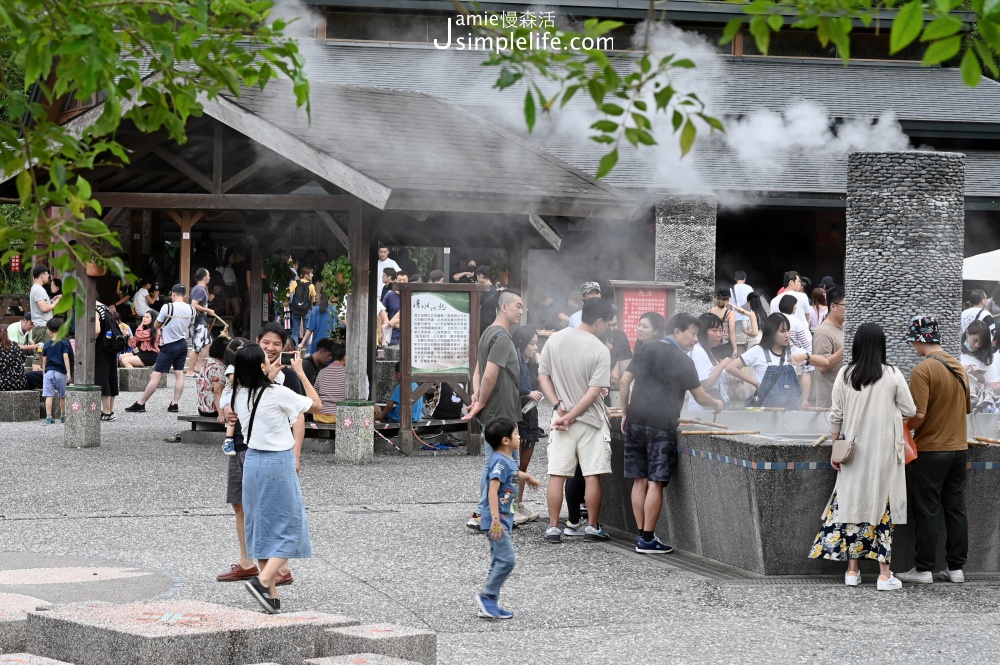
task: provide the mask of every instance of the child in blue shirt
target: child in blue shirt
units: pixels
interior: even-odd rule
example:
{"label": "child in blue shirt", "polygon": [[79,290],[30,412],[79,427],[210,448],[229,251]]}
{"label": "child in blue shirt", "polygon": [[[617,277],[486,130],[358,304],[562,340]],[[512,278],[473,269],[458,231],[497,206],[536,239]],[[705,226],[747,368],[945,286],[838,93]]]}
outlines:
{"label": "child in blue shirt", "polygon": [[498,602],[501,587],[515,567],[516,558],[511,537],[515,508],[518,503],[518,493],[520,480],[533,487],[540,486],[539,480],[525,472],[519,472],[519,463],[513,459],[513,453],[519,449],[520,439],[516,423],[511,418],[499,417],[489,421],[484,430],[484,437],[495,452],[490,461],[488,477],[489,481],[486,490],[489,509],[482,514],[480,529],[489,535],[491,551],[491,563],[485,586],[476,596],[479,611],[478,616],[484,618],[509,619],[513,617],[513,613],[501,607]]}
{"label": "child in blue shirt", "polygon": [[66,388],[69,380],[70,366],[69,356],[71,349],[69,341],[65,339],[56,341],[56,337],[63,322],[61,318],[52,318],[47,322],[46,327],[50,340],[43,345],[42,361],[43,383],[43,389],[42,394],[45,399],[46,416],[44,424],[55,424],[52,414],[53,400],[57,395],[60,399],[60,422],[65,422],[66,397]]}

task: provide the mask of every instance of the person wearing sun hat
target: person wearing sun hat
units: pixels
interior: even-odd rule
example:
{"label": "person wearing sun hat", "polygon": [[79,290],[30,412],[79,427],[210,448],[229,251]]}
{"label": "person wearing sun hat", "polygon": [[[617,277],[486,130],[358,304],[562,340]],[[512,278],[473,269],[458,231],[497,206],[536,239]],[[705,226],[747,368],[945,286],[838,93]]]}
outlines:
{"label": "person wearing sun hat", "polygon": [[915,567],[897,576],[905,582],[929,584],[933,583],[938,531],[938,516],[943,510],[947,535],[946,546],[946,568],[937,574],[938,579],[956,583],[964,582],[963,566],[966,562],[968,549],[968,524],[964,493],[967,464],[967,414],[971,413],[968,375],[960,362],[943,350],[937,320],[931,315],[912,316],[905,340],[923,360],[911,372],[910,389],[917,413],[905,423],[913,432],[919,456],[906,466],[907,492],[915,525]]}
{"label": "person wearing sun hat", "polygon": [[[581,293],[583,301],[595,298],[601,298],[602,294],[600,284],[591,280],[581,285]],[[582,322],[582,309],[571,315],[567,327],[572,328],[578,328]]]}

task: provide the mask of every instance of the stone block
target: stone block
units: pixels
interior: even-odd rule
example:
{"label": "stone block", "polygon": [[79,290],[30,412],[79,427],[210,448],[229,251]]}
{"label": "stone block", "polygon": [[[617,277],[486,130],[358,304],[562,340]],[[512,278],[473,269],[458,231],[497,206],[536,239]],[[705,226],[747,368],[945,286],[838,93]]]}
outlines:
{"label": "stone block", "polygon": [[325,633],[326,639],[324,656],[342,656],[354,654],[371,653],[414,661],[428,665],[434,665],[437,661],[437,635],[431,631],[388,624],[376,624],[327,629]]}
{"label": "stone block", "polygon": [[180,433],[181,444],[208,445],[218,445],[221,449],[225,436],[225,431],[194,430],[185,430]]}
{"label": "stone block", "polygon": [[379,349],[375,364],[374,377],[372,389],[372,399],[378,403],[384,403],[388,401],[396,384],[395,375],[395,363],[400,361],[400,350],[398,345]]}
{"label": "stone block", "polygon": [[43,612],[33,612],[28,615],[28,651],[47,655],[80,665],[150,665],[168,663],[176,665],[242,665],[269,661],[285,665],[297,665],[305,659],[319,656],[327,640],[324,629],[357,625],[357,620],[322,613],[294,612],[273,615],[190,600],[117,605],[94,603],[67,606]]}
{"label": "stone block", "polygon": [[102,410],[100,386],[74,385],[67,388],[67,398],[66,420],[64,432],[64,447],[71,448],[81,448],[98,447],[101,443],[101,426],[100,415]]}
{"label": "stone block", "polygon": [[416,661],[408,660],[382,655],[371,653],[362,653],[349,655],[312,659],[304,661],[304,665],[415,665]]}
{"label": "stone block", "polygon": [[26,390],[22,391],[4,391],[0,400],[0,422],[30,422],[38,420],[40,391],[36,390]]}
{"label": "stone block", "polygon": [[38,656],[28,653],[10,653],[8,654],[0,654],[0,665],[73,665],[73,664]]}
{"label": "stone block", "polygon": [[[122,392],[143,392],[152,378],[153,367],[133,368],[118,367],[119,389]],[[165,388],[167,385],[167,375],[162,373],[158,388]]]}
{"label": "stone block", "polygon": [[325,438],[307,437],[303,440],[302,449],[304,452],[308,452],[330,454],[334,454],[336,447],[334,438]]}
{"label": "stone block", "polygon": [[334,452],[334,460],[340,463],[357,464],[370,463],[374,461],[374,402],[346,400],[337,403],[336,445]]}

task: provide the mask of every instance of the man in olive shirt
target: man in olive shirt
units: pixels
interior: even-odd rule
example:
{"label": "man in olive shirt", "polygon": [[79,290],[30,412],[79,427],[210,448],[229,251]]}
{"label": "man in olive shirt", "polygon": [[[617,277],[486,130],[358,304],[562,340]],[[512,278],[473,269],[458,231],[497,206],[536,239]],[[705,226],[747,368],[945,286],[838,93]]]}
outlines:
{"label": "man in olive shirt", "polygon": [[[835,353],[842,352],[844,347],[845,289],[840,286],[833,286],[827,294],[828,308],[828,314],[813,336],[813,354],[824,356],[830,356]],[[815,406],[825,408],[830,408],[832,404],[832,390],[837,376],[843,364],[842,353],[839,361],[831,364],[826,368],[816,371],[816,397]]]}
{"label": "man in olive shirt", "polygon": [[923,359],[912,371],[910,388],[917,413],[906,423],[913,431],[919,456],[906,467],[907,491],[915,524],[915,568],[896,576],[905,582],[929,584],[933,582],[938,530],[938,515],[943,509],[946,529],[946,569],[938,573],[937,578],[956,583],[964,582],[963,566],[966,562],[968,547],[968,526],[964,494],[967,460],[967,414],[971,412],[968,375],[960,362],[943,350],[936,320],[930,316],[914,316],[906,340]]}
{"label": "man in olive shirt", "polygon": [[[495,321],[482,332],[477,349],[477,366],[473,375],[473,386],[472,403],[464,420],[470,420],[476,416],[484,427],[493,419],[502,416],[517,422],[521,417],[518,384],[520,373],[520,359],[510,333],[520,323],[524,310],[524,304],[518,293],[511,291],[501,291],[496,299],[497,309]],[[478,530],[480,516],[486,507],[486,490],[493,449],[484,441],[486,452],[480,483],[480,503],[467,522],[467,527]]]}

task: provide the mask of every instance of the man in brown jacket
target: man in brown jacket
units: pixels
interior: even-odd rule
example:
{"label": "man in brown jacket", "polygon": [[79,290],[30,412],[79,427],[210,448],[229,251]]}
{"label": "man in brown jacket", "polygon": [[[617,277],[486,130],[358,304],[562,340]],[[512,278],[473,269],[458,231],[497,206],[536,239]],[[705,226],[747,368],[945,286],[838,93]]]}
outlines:
{"label": "man in brown jacket", "polygon": [[968,524],[964,495],[967,460],[967,414],[971,412],[968,375],[960,362],[942,349],[936,320],[930,316],[914,316],[911,321],[906,340],[923,359],[912,371],[910,388],[917,413],[906,424],[913,432],[919,456],[906,467],[907,492],[915,524],[915,568],[897,576],[905,582],[929,584],[933,582],[937,543],[939,513],[943,510],[946,530],[946,568],[937,574],[937,578],[955,583],[964,582],[963,566],[966,562],[968,547]]}

